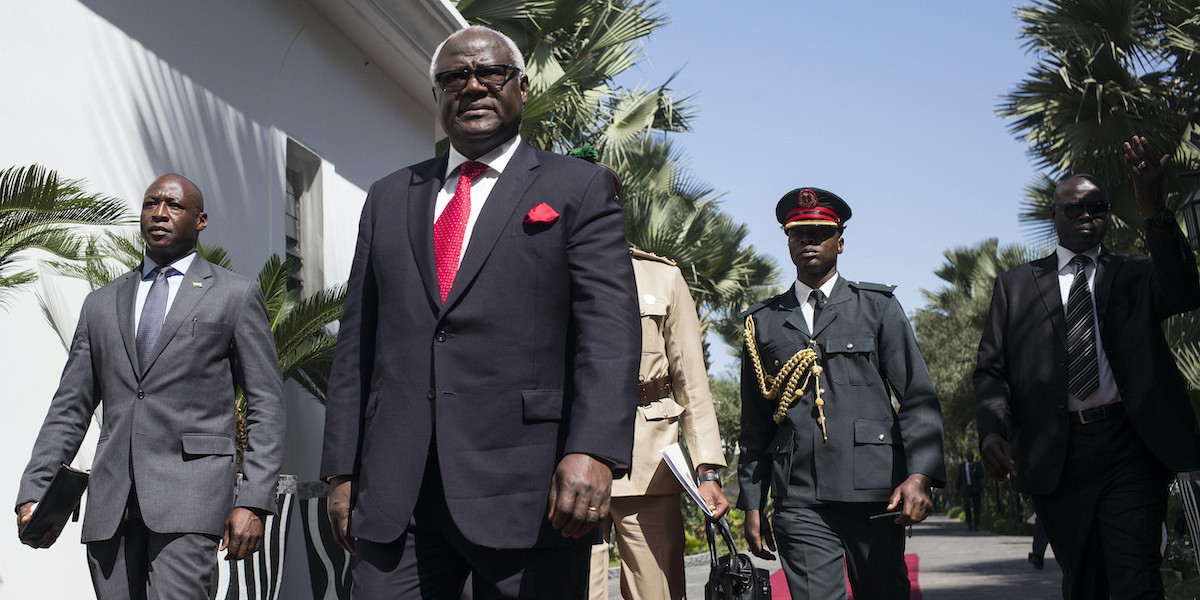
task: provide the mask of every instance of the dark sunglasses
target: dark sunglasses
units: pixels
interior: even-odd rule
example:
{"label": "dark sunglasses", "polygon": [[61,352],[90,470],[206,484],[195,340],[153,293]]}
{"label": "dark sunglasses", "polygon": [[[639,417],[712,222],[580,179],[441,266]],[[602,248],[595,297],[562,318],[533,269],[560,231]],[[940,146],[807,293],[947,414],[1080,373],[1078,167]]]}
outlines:
{"label": "dark sunglasses", "polygon": [[503,64],[486,65],[473,69],[467,68],[445,71],[435,74],[434,79],[443,92],[456,93],[465,88],[470,78],[474,76],[478,82],[488,88],[491,93],[497,93],[510,81],[521,72],[517,67]]}
{"label": "dark sunglasses", "polygon": [[1109,213],[1110,207],[1110,203],[1105,201],[1091,201],[1089,202],[1081,202],[1062,205],[1056,205],[1057,210],[1061,210],[1064,215],[1069,219],[1076,219],[1083,215],[1085,212],[1094,218],[1103,218]]}

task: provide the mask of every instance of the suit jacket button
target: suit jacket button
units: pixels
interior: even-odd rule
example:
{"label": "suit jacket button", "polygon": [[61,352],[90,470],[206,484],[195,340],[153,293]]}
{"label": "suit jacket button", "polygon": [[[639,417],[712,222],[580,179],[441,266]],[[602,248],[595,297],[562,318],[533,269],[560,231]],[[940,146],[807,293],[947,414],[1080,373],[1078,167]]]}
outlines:
{"label": "suit jacket button", "polygon": [[447,338],[447,334],[443,331],[438,331],[435,336],[435,340],[439,342],[444,342]]}
{"label": "suit jacket button", "polygon": [[848,351],[849,350],[853,349],[854,345],[851,343],[847,343],[846,347]]}
{"label": "suit jacket button", "polygon": [[138,399],[143,399],[144,397],[144,391],[142,390],[138,390],[136,395]]}
{"label": "suit jacket button", "polygon": [[432,389],[430,389],[427,393],[427,399],[430,400],[434,400],[436,396],[436,392]]}
{"label": "suit jacket button", "polygon": [[885,439],[885,435],[883,434],[879,434],[878,436],[878,440],[882,441]]}

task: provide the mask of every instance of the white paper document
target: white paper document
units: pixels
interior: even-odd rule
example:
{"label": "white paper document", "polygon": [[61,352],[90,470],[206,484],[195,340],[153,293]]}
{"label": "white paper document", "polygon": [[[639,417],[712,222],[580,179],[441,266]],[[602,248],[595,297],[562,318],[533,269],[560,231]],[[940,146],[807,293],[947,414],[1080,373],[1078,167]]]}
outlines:
{"label": "white paper document", "polygon": [[678,443],[674,443],[661,449],[660,452],[672,472],[694,502],[699,505],[707,516],[712,517],[713,513],[708,506],[706,501],[700,496],[693,469],[689,463]]}

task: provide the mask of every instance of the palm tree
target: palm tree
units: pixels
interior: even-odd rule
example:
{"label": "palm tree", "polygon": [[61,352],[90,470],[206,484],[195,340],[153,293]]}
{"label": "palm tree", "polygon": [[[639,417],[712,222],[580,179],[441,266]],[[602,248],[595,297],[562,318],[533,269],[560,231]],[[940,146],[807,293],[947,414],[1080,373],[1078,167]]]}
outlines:
{"label": "palm tree", "polygon": [[71,226],[78,225],[117,225],[131,222],[122,200],[86,193],[80,180],[60,179],[56,172],[37,165],[25,167],[12,167],[0,172],[0,306],[4,305],[19,287],[32,283],[37,279],[36,271],[18,266],[20,260],[29,250],[41,250],[67,260],[75,260],[83,255],[86,238]]}
{"label": "palm tree", "polygon": [[[1108,183],[1117,225],[1109,242],[1128,249],[1136,244],[1136,230],[1122,225],[1141,221],[1118,146],[1135,134],[1146,135],[1156,148],[1173,154],[1175,164],[1190,165],[1200,160],[1200,149],[1196,147],[1198,85],[1196,49],[1200,44],[1200,30],[1195,17],[1198,1],[1155,0],[1040,0],[1018,12],[1027,46],[1040,62],[1002,101],[996,112],[1011,121],[1010,130],[1026,141],[1038,166],[1056,174],[1089,172]],[[1048,199],[1046,179],[1031,183],[1025,212],[1035,219],[1045,216]],[[1186,183],[1171,179],[1168,190],[1177,196]]]}

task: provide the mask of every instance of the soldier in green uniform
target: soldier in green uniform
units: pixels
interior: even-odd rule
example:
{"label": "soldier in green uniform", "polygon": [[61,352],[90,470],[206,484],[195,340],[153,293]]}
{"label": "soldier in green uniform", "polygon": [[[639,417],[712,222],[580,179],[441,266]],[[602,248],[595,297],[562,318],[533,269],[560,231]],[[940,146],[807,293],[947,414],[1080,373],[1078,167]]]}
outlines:
{"label": "soldier in green uniform", "polygon": [[[890,286],[848,281],[837,275],[836,261],[844,246],[842,234],[852,211],[838,195],[816,188],[800,188],[785,194],[776,207],[777,217],[788,237],[789,253],[797,269],[797,281],[788,291],[755,305],[742,314],[746,324],[742,366],[742,425],[738,507],[746,511],[746,535],[752,551],[762,558],[774,558],[770,551],[778,548],[793,599],[846,599],[846,572],[856,599],[909,599],[910,588],[905,564],[903,526],[923,521],[932,506],[931,489],[946,484],[940,406],[911,327]],[[774,516],[769,520],[763,516],[769,497],[774,499]]]}

